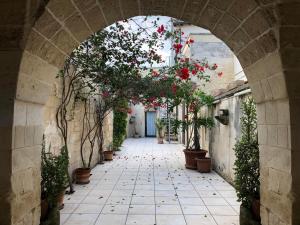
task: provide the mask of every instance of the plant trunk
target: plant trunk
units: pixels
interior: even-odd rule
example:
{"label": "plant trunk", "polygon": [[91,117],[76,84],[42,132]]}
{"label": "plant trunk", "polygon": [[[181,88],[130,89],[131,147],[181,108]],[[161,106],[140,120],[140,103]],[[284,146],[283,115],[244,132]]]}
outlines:
{"label": "plant trunk", "polygon": [[194,149],[197,150],[201,150],[200,145],[200,137],[198,128],[197,123],[197,113],[195,110],[194,115],[194,119],[193,117],[194,123]]}

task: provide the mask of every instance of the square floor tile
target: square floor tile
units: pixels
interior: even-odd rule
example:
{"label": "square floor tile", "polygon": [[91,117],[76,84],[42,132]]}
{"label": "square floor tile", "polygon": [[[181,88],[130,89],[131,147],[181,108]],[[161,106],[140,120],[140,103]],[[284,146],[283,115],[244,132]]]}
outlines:
{"label": "square floor tile", "polygon": [[185,215],[185,217],[187,225],[217,225],[215,221],[212,216],[208,215]]}
{"label": "square floor tile", "polygon": [[99,214],[101,211],[103,207],[103,205],[95,204],[80,204],[74,212],[74,213],[83,214]]}
{"label": "square floor tile", "polygon": [[65,225],[93,225],[95,222],[99,214],[72,214],[66,221],[64,224]]}
{"label": "square floor tile", "polygon": [[155,215],[128,215],[127,222],[126,220],[126,225],[154,225],[155,223]]}
{"label": "square floor tile", "polygon": [[78,207],[79,203],[74,204],[64,203],[64,208],[60,210],[61,215],[62,214],[66,214],[74,212],[74,210]]}
{"label": "square floor tile", "polygon": [[125,225],[126,219],[127,219],[127,215],[114,215],[100,214],[100,215],[95,225]]}
{"label": "square floor tile", "polygon": [[110,196],[107,201],[106,204],[113,205],[122,204],[129,205],[131,200],[131,196]]}
{"label": "square floor tile", "polygon": [[239,225],[239,216],[213,216],[216,221],[218,225]]}
{"label": "square floor tile", "polygon": [[186,223],[183,215],[157,215],[156,217],[157,223],[157,225],[186,225]]}
{"label": "square floor tile", "polygon": [[103,214],[119,214],[121,215],[128,214],[129,206],[130,205],[105,205],[102,211]]}
{"label": "square floor tile", "polygon": [[201,198],[194,198],[184,197],[180,197],[179,200],[181,205],[204,205],[204,203]]}
{"label": "square floor tile", "polygon": [[131,200],[131,204],[133,205],[138,204],[155,204],[154,196],[152,197],[143,197],[133,196]]}
{"label": "square floor tile", "polygon": [[155,194],[155,196],[167,197],[170,196],[176,196],[177,195],[175,191],[176,190],[164,191],[157,191],[156,189]]}
{"label": "square floor tile", "polygon": [[183,213],[186,215],[205,215],[209,214],[209,213],[208,209],[204,206],[190,205],[183,205],[182,208]]}
{"label": "square floor tile", "polygon": [[237,214],[234,209],[230,206],[207,206],[207,207],[212,215],[229,216],[236,216]]}
{"label": "square floor tile", "polygon": [[89,195],[80,203],[89,204],[95,204],[104,205],[106,202],[108,198],[107,196],[103,197],[105,196],[89,196]]}
{"label": "square floor tile", "polygon": [[60,225],[63,225],[67,220],[70,216],[72,214],[60,214]]}
{"label": "square floor tile", "polygon": [[229,205],[227,201],[223,198],[202,198],[202,199],[205,204],[205,205],[212,206],[217,205],[222,206],[222,205],[226,206],[226,205],[228,206]]}
{"label": "square floor tile", "polygon": [[143,214],[148,215],[146,214],[154,215],[155,213],[155,205],[130,205],[129,210],[129,214],[137,214],[135,215]]}
{"label": "square floor tile", "polygon": [[168,215],[166,214],[173,215],[182,214],[182,211],[180,205],[156,205],[156,213],[157,215],[161,214],[165,214]]}
{"label": "square floor tile", "polygon": [[169,204],[173,205],[171,204],[179,204],[178,198],[176,196],[170,197],[163,197],[155,196],[155,200],[156,204],[161,204],[165,205]]}

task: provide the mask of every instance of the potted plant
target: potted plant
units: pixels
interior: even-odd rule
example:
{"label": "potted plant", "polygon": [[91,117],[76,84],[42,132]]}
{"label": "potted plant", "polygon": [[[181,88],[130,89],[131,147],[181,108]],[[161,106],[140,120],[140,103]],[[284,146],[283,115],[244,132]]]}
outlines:
{"label": "potted plant", "polygon": [[234,164],[235,174],[235,185],[238,197],[238,199],[241,203],[240,225],[246,224],[245,222],[254,220],[260,221],[260,186],[259,159],[259,148],[257,134],[257,126],[256,109],[254,100],[251,98],[245,100],[242,104],[242,112],[243,114],[240,120],[241,122],[241,135],[235,145],[234,149],[236,157],[236,160]]}
{"label": "potted plant", "polygon": [[[211,105],[213,101],[213,97],[204,93],[199,89],[190,89],[185,91],[188,92],[184,94],[184,101],[187,107],[187,112],[185,116],[185,120],[182,122],[182,126],[184,130],[185,130],[187,134],[187,138],[184,152],[186,161],[186,168],[193,169],[197,169],[197,159],[202,159],[206,157],[207,151],[202,149],[200,145],[200,135],[199,131],[201,127],[211,128],[214,124],[213,118],[208,116],[200,116],[199,113],[201,107]],[[199,161],[200,165],[203,161]]]}
{"label": "potted plant", "polygon": [[114,152],[113,149],[113,145],[111,144],[109,144],[106,151],[102,152],[104,153],[104,159],[107,161],[112,161],[113,159]]}
{"label": "potted plant", "polygon": [[83,104],[83,111],[82,126],[80,140],[80,152],[82,167],[75,169],[75,179],[77,184],[87,184],[90,182],[91,170],[91,165],[94,153],[95,148],[95,144],[98,136],[100,126],[100,122],[98,118],[98,107],[97,107],[99,103],[94,99],[93,100],[91,95],[85,96],[81,93],[77,94],[76,99],[80,99]]}
{"label": "potted plant", "polygon": [[41,191],[42,195],[41,208],[42,212],[41,213],[41,222],[57,220],[59,225],[59,215],[58,210],[63,208],[63,200],[66,189],[68,185],[68,176],[66,173],[68,166],[69,160],[68,156],[68,152],[66,151],[66,147],[62,147],[59,155],[55,155],[49,151],[47,153],[45,150],[45,145],[43,140],[42,148],[41,169]]}
{"label": "potted plant", "polygon": [[157,118],[155,122],[155,124],[157,131],[158,137],[157,135],[158,140],[158,144],[163,144],[164,142],[163,143],[164,138],[165,126],[164,122],[161,118]]}
{"label": "potted plant", "polygon": [[197,164],[197,170],[202,173],[207,173],[211,172],[211,158],[209,157],[205,157],[203,158],[196,158]]}

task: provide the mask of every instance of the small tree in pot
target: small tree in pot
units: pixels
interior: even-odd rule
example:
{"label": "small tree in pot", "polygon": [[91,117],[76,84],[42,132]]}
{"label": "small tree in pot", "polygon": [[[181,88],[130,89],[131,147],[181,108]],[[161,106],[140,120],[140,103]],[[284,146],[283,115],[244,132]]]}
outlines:
{"label": "small tree in pot", "polygon": [[[241,218],[243,218],[245,210],[246,209],[253,211],[255,217],[259,220],[259,214],[260,206],[259,202],[260,194],[260,186],[259,159],[259,148],[257,134],[257,124],[256,109],[255,104],[252,98],[250,98],[243,102],[242,107],[242,111],[243,115],[240,120],[241,120],[241,136],[236,143],[234,148],[236,157],[235,166],[235,186],[237,191],[238,199],[241,203]],[[249,218],[246,219],[248,222]]]}
{"label": "small tree in pot", "polygon": [[155,122],[155,125],[157,130],[158,138],[157,136],[158,140],[158,144],[162,144],[164,143],[163,141],[165,133],[164,134],[165,130],[165,125],[163,120],[159,118],[157,118]]}
{"label": "small tree in pot", "polygon": [[182,127],[186,132],[187,139],[186,140],[185,150],[184,150],[186,162],[186,168],[193,169],[197,169],[197,158],[202,159],[200,158],[205,158],[207,151],[202,149],[200,143],[200,135],[199,131],[201,127],[210,128],[214,125],[213,118],[208,116],[199,116],[199,112],[202,106],[210,106],[213,101],[213,97],[204,93],[200,90],[196,90],[192,92],[194,93],[189,93],[186,91],[183,98],[185,103],[187,107],[187,112],[185,116],[185,120],[180,123],[182,123]]}

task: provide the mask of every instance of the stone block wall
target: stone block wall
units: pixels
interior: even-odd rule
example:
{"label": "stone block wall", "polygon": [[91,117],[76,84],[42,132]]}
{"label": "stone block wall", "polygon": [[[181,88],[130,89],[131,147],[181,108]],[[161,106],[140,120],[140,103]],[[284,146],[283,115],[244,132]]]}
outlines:
{"label": "stone block wall", "polygon": [[209,113],[214,116],[219,115],[219,109],[227,109],[229,112],[229,125],[224,125],[215,119],[215,126],[209,130],[210,129],[201,129],[201,141],[203,149],[209,150],[209,154],[213,161],[213,169],[223,176],[228,182],[233,183],[234,179],[234,168],[235,156],[234,147],[236,140],[240,137],[241,133],[240,126],[240,118],[242,115],[241,107],[242,103],[246,98],[252,96],[249,94],[238,96],[232,96],[224,98],[214,104],[213,107]]}
{"label": "stone block wall", "polygon": [[[83,120],[84,108],[83,103],[75,103],[74,106],[72,102],[70,104],[70,113],[68,116],[69,125],[68,144],[70,160],[70,174],[77,168],[82,167],[82,163],[80,151],[80,141],[83,127],[82,120]],[[46,104],[43,112],[44,116],[45,131],[44,131],[46,142],[47,148],[51,147],[51,151],[58,153],[63,143],[61,137],[60,132],[56,125],[56,121],[55,117],[58,105],[60,101],[59,90],[57,92],[57,88],[60,89],[58,84],[55,89],[50,96]],[[110,113],[106,118],[103,125],[104,137],[104,149],[112,142],[113,128],[113,113]],[[99,159],[98,144],[96,140],[93,152],[93,156],[91,164],[91,167],[93,167],[98,163]],[[84,156],[85,160],[87,162],[91,148],[89,143],[87,139],[84,146]],[[92,108],[90,112],[93,112]],[[93,116],[91,114],[91,119]]]}

